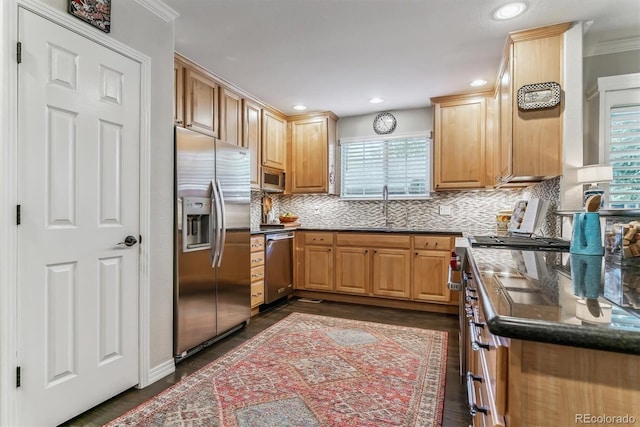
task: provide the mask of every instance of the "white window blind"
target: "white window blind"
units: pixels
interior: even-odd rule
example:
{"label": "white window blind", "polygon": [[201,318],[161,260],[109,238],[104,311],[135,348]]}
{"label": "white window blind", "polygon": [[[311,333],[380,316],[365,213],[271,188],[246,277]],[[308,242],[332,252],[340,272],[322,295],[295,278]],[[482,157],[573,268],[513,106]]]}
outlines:
{"label": "white window blind", "polygon": [[610,126],[609,145],[609,162],[613,170],[613,180],[609,185],[609,203],[612,208],[640,208],[640,105],[611,107],[609,121]]}
{"label": "white window blind", "polygon": [[346,140],[341,140],[341,197],[345,199],[365,199],[378,198],[382,196],[384,184],[388,186],[389,198],[400,199],[423,198],[429,196],[430,184],[430,148],[431,140],[425,135],[401,137]]}

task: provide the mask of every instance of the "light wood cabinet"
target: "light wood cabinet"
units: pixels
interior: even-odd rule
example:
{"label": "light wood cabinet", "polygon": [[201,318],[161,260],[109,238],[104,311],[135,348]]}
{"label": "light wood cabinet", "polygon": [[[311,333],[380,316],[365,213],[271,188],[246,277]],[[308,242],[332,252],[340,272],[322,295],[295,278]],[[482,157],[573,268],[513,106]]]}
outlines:
{"label": "light wood cabinet", "polygon": [[250,238],[250,246],[251,254],[250,258],[251,268],[250,274],[251,280],[251,307],[254,314],[257,313],[257,308],[259,305],[264,303],[264,263],[265,259],[264,244],[264,235],[257,235]]}
{"label": "light wood cabinet", "polygon": [[435,128],[433,173],[435,190],[481,188],[485,186],[486,112],[486,94],[480,95],[443,97],[430,99],[435,106]]}
{"label": "light wood cabinet", "polygon": [[262,114],[262,144],[261,157],[262,165],[285,171],[286,167],[286,127],[287,125],[286,118],[268,109],[263,109]]}
{"label": "light wood cabinet", "polygon": [[458,294],[450,291],[447,286],[449,262],[453,245],[453,238],[449,236],[416,235],[413,239],[412,280],[412,299],[416,300],[443,303],[451,303],[457,300]]}
{"label": "light wood cabinet", "polygon": [[408,299],[411,293],[411,274],[410,249],[374,249],[372,256],[372,291],[373,295],[384,296]]}
{"label": "light wood cabinet", "polygon": [[174,107],[173,111],[174,117],[174,125],[180,126],[184,126],[184,70],[185,68],[183,64],[177,61],[174,61]]}
{"label": "light wood cabinet", "polygon": [[336,240],[336,291],[342,292],[408,299],[410,295],[411,283],[410,239],[408,235],[380,235],[374,234],[338,233]]}
{"label": "light wood cabinet", "polygon": [[370,293],[370,260],[369,249],[364,247],[336,247],[336,291],[350,293],[366,295]]}
{"label": "light wood cabinet", "polygon": [[451,302],[451,294],[447,286],[447,280],[450,255],[449,251],[427,250],[415,250],[413,261],[413,298],[419,300],[441,302]]}
{"label": "light wood cabinet", "polygon": [[247,148],[243,135],[243,117],[242,100],[241,96],[226,88],[222,87],[220,90],[220,139],[225,142]]}
{"label": "light wood cabinet", "polygon": [[195,131],[215,137],[219,137],[218,128],[218,107],[219,86],[214,80],[194,69],[189,68],[185,68],[185,127]]}
{"label": "light wood cabinet", "polygon": [[262,133],[262,107],[258,104],[244,98],[243,103],[243,121],[244,125],[243,138],[243,146],[248,148],[250,152],[250,184],[253,189],[260,189],[260,164]]}
{"label": "light wood cabinet", "polygon": [[291,155],[288,178],[289,187],[288,191],[292,193],[333,193],[334,157],[336,134],[336,123],[337,117],[331,112],[313,115],[290,117],[289,124],[291,137],[290,150]]}
{"label": "light wood cabinet", "polygon": [[295,239],[295,285],[299,296],[323,299],[408,308],[421,310],[457,313],[458,292],[450,291],[447,286],[449,259],[454,237],[445,235],[416,235],[396,233],[370,233],[307,231],[297,231]]}
{"label": "light wood cabinet", "polygon": [[500,73],[500,173],[498,180],[498,186],[521,182],[534,182],[562,175],[562,118],[563,105],[562,100],[556,107],[533,110],[523,110],[518,107],[517,93],[519,89],[526,85],[547,82],[563,83],[563,33],[571,26],[570,22],[545,27],[510,33],[505,50],[503,68]]}
{"label": "light wood cabinet", "polygon": [[497,177],[500,182],[506,181],[501,177],[506,177],[513,176],[512,167],[512,114],[513,110],[512,101],[512,95],[513,91],[512,87],[511,52],[512,44],[509,43],[506,57],[499,78],[499,128],[498,141],[499,141],[497,154],[498,160],[498,166]]}
{"label": "light wood cabinet", "polygon": [[334,272],[333,262],[334,258],[332,247],[324,246],[309,246],[304,247],[305,268],[304,283],[304,288],[308,289],[326,291],[334,291],[334,282],[333,278]]}
{"label": "light wood cabinet", "polygon": [[294,257],[296,289],[302,289],[331,292],[334,291],[334,260],[333,233],[329,232],[304,232],[298,231],[295,237],[295,255]]}

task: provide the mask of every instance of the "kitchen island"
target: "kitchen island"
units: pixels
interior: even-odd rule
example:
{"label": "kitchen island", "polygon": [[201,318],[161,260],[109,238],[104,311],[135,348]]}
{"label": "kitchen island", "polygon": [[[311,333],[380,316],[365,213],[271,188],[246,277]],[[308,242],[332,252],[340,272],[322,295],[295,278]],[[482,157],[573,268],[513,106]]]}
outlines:
{"label": "kitchen island", "polygon": [[584,259],[565,252],[475,248],[466,248],[463,315],[461,321],[462,373],[467,378],[469,401],[474,417],[474,425],[534,426],[596,424],[607,425],[640,423],[640,313],[620,294],[624,288],[619,282],[621,266],[599,257]]}

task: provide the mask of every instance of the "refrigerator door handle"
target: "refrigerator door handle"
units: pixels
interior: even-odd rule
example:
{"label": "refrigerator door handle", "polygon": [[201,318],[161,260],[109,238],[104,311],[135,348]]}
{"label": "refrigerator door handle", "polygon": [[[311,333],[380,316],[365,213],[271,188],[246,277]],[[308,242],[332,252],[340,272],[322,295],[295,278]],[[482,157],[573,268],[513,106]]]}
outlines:
{"label": "refrigerator door handle", "polygon": [[218,236],[218,227],[217,225],[219,220],[218,209],[218,201],[215,182],[212,179],[211,184],[211,218],[209,226],[210,255],[210,259],[212,267],[215,267],[219,249],[217,244]]}
{"label": "refrigerator door handle", "polygon": [[216,180],[217,187],[218,191],[218,195],[219,203],[221,211],[221,217],[220,225],[218,229],[219,233],[219,240],[218,259],[217,266],[220,267],[222,258],[224,251],[224,246],[226,242],[226,223],[225,218],[226,216],[225,203],[221,186],[220,181]]}

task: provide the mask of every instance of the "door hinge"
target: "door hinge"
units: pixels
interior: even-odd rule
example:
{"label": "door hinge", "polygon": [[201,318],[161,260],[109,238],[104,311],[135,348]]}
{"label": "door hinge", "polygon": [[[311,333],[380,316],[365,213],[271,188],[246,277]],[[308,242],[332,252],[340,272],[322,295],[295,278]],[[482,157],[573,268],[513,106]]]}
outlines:
{"label": "door hinge", "polygon": [[17,225],[20,225],[21,223],[21,205],[17,205],[16,214],[16,219]]}
{"label": "door hinge", "polygon": [[138,243],[141,244],[142,244],[142,237],[143,236],[139,235]]}
{"label": "door hinge", "polygon": [[17,62],[19,65],[22,61],[22,46],[21,42],[17,42]]}
{"label": "door hinge", "polygon": [[16,369],[16,388],[19,388],[21,385],[21,368],[19,365]]}

